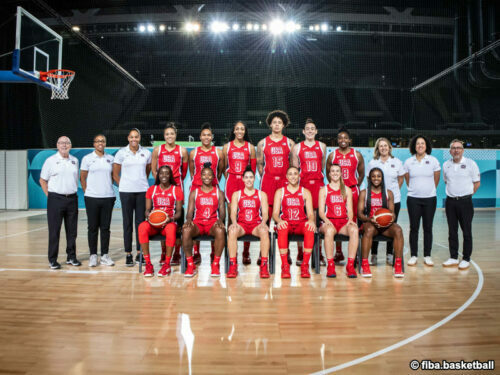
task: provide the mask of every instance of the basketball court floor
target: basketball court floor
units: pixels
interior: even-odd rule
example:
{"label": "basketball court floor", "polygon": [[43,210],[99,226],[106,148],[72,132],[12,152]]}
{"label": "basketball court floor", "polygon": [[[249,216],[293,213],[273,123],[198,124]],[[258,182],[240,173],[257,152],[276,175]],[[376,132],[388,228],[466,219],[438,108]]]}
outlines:
{"label": "basketball court floor", "polygon": [[[416,267],[407,267],[404,280],[394,280],[391,268],[384,264],[385,245],[380,245],[378,266],[372,267],[373,279],[347,279],[342,268],[337,266],[337,279],[326,279],[324,267],[320,275],[312,274],[311,280],[302,280],[294,265],[291,280],[281,280],[278,256],[277,273],[268,280],[260,280],[256,263],[258,248],[255,242],[251,248],[253,265],[240,267],[238,279],[214,279],[209,276],[209,244],[202,244],[203,263],[194,279],[185,279],[177,267],[171,277],[146,279],[138,273],[138,267],[126,268],[122,245],[121,212],[115,210],[112,225],[111,257],[117,262],[114,267],[89,268],[85,210],[80,212],[77,246],[81,267],[64,266],[60,271],[50,271],[47,261],[47,221],[44,211],[0,212],[0,372],[22,374],[138,374],[220,374],[224,373],[301,374],[307,373],[388,374],[437,373],[433,371],[411,370],[411,360],[453,361],[500,360],[500,283],[498,250],[500,246],[500,210],[477,210],[473,223],[474,245],[471,267],[466,271],[442,268],[441,263],[448,258],[446,217],[443,210],[437,210],[434,225],[433,268],[424,266],[421,259]],[[158,271],[159,243],[153,243],[154,271]],[[493,374],[497,371],[459,370],[444,373],[464,374],[469,373]],[[403,209],[400,222],[408,239],[408,215]],[[65,260],[65,235],[61,235],[60,263]],[[292,258],[296,253],[296,246],[292,245]]]}

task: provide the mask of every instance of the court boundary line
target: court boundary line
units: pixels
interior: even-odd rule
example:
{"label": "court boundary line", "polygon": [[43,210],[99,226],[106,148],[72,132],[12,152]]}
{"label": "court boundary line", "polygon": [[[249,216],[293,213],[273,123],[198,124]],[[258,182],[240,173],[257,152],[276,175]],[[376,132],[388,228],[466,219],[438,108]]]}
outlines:
{"label": "court boundary line", "polygon": [[[354,366],[392,351],[412,342],[428,334],[447,323],[463,312],[465,310],[477,299],[483,287],[484,281],[484,276],[482,270],[472,259],[470,262],[475,268],[478,275],[478,282],[476,288],[471,296],[460,307],[444,318],[431,326],[407,338],[385,348],[379,350],[372,353],[345,363],[336,366],[311,373],[313,375],[319,375],[328,374]],[[444,248],[444,245],[433,242]]]}
{"label": "court boundary line", "polygon": [[2,239],[16,236],[18,235],[30,233],[35,231],[39,231],[43,229],[48,229],[48,227],[46,226],[42,227],[41,227],[34,229],[22,232],[20,232],[12,234],[1,236],[0,235],[0,239]]}

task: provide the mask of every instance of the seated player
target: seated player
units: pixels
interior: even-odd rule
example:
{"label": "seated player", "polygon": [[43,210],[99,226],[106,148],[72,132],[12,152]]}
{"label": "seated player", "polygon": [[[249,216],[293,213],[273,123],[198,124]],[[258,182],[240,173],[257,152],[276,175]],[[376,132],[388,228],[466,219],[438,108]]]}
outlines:
{"label": "seated player", "polygon": [[273,218],[277,225],[278,242],[278,246],[282,263],[281,278],[290,278],[290,267],[287,260],[288,248],[288,234],[299,234],[304,235],[304,248],[303,261],[301,265],[301,277],[306,278],[310,278],[309,266],[309,262],[314,242],[314,234],[316,230],[315,219],[312,203],[311,193],[306,189],[299,186],[299,169],[296,167],[289,167],[286,173],[288,185],[277,190],[275,194],[273,206]]}
{"label": "seated player", "polygon": [[[394,270],[394,276],[398,278],[404,277],[402,266],[402,258],[404,242],[403,232],[400,226],[394,222],[395,217],[394,212],[394,197],[392,191],[386,190],[384,180],[383,171],[379,168],[374,168],[370,170],[367,182],[367,188],[360,193],[358,205],[358,217],[363,223],[363,233],[361,245],[362,253],[362,277],[371,277],[371,273],[368,258],[369,253],[372,245],[373,237],[380,234],[393,239],[393,244],[395,257]],[[388,227],[381,227],[373,217],[375,212],[382,207],[390,210],[393,215],[392,221]]]}
{"label": "seated player", "polygon": [[261,278],[269,278],[268,263],[269,243],[269,229],[266,223],[268,219],[268,201],[267,194],[254,188],[255,175],[250,165],[244,171],[243,177],[244,189],[234,192],[231,199],[230,214],[232,223],[229,228],[228,239],[228,246],[230,261],[230,267],[227,276],[229,278],[234,278],[238,275],[237,256],[237,239],[242,236],[250,234],[260,238],[260,250],[261,254],[260,275]]}
{"label": "seated player", "polygon": [[[147,219],[139,225],[138,230],[139,241],[143,252],[143,256],[146,262],[144,276],[149,277],[154,276],[154,269],[150,259],[149,244],[149,237],[156,234],[160,233],[165,236],[166,250],[165,262],[158,273],[158,276],[162,277],[170,274],[171,270],[170,261],[176,240],[177,222],[181,216],[184,197],[182,189],[178,186],[176,186],[172,171],[169,166],[165,165],[160,167],[156,176],[155,184],[148,189],[146,193],[146,208],[145,215]],[[148,221],[150,213],[152,209],[159,209],[165,211],[168,217],[166,225],[160,228],[152,226]]]}
{"label": "seated player", "polygon": [[353,220],[353,209],[352,190],[344,184],[341,167],[337,164],[332,164],[329,168],[329,177],[330,183],[322,188],[319,193],[319,215],[323,223],[319,229],[320,232],[324,234],[325,248],[328,263],[327,270],[327,277],[336,277],[334,258],[334,236],[338,233],[344,235],[349,236],[348,251],[348,260],[346,268],[346,273],[349,278],[357,278],[354,264],[359,240],[358,228],[356,224]]}
{"label": "seated player", "polygon": [[217,186],[213,186],[213,182],[215,175],[211,167],[211,163],[206,163],[201,172],[201,177],[202,185],[195,188],[190,192],[186,220],[182,230],[182,237],[183,249],[186,255],[187,263],[187,268],[185,273],[185,277],[193,277],[196,273],[196,267],[194,263],[192,254],[193,244],[193,238],[200,235],[209,235],[214,237],[214,258],[212,264],[211,276],[216,277],[220,277],[220,258],[225,245],[225,206],[224,195]]}

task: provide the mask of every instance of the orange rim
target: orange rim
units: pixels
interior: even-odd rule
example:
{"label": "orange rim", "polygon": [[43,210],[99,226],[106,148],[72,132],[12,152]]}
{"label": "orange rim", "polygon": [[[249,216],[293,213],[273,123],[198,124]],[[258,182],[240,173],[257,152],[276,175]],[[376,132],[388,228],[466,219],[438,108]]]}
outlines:
{"label": "orange rim", "polygon": [[55,69],[48,71],[43,74],[44,75],[48,77],[53,78],[60,79],[69,77],[75,75],[75,72],[71,70],[63,69]]}

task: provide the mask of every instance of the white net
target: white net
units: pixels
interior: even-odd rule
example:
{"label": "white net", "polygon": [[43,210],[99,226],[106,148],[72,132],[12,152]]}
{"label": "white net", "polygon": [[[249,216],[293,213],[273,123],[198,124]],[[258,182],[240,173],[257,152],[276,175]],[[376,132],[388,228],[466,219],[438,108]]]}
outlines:
{"label": "white net", "polygon": [[62,100],[69,99],[68,92],[69,87],[75,76],[75,72],[63,70],[56,70],[47,74],[47,82],[51,84],[52,90],[52,94],[51,99],[57,99]]}

